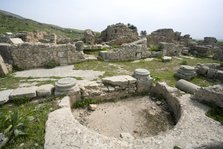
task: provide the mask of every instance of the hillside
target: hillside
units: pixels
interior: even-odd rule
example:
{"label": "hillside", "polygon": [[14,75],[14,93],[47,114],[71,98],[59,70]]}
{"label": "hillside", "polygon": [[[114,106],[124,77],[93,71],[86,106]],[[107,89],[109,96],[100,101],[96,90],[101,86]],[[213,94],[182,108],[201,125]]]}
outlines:
{"label": "hillside", "polygon": [[1,10],[0,13],[0,34],[7,32],[13,32],[28,31],[44,31],[54,33],[61,36],[66,37],[68,37],[72,39],[79,39],[83,37],[83,31],[81,30],[73,29],[69,29],[60,27],[53,25],[46,24],[37,22],[29,19],[26,19],[20,16],[4,11]]}

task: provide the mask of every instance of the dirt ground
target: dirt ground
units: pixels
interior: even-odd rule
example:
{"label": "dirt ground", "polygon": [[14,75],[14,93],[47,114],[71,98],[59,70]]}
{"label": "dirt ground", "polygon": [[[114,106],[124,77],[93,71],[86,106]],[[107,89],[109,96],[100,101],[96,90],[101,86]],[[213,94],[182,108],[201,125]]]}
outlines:
{"label": "dirt ground", "polygon": [[94,111],[90,111],[87,109],[74,109],[73,112],[74,117],[83,125],[101,134],[111,137],[111,136],[116,137],[120,137],[120,133],[129,133],[135,138],[142,138],[156,135],[167,130],[172,128],[174,126],[173,119],[171,115],[168,111],[168,106],[164,101],[160,102],[155,102],[147,96],[143,97],[133,97],[125,99],[115,102],[110,102],[98,104],[98,108]]}

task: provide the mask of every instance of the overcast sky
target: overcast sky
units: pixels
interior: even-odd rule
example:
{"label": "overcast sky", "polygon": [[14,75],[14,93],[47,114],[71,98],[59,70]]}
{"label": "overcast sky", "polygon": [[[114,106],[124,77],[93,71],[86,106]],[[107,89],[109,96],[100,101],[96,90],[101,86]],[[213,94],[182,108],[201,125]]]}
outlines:
{"label": "overcast sky", "polygon": [[59,26],[80,29],[87,29],[89,28],[96,31],[101,31],[111,24],[121,22],[126,24],[130,23],[137,26],[138,30],[145,30],[149,33],[160,28],[172,28],[176,31],[180,31],[183,34],[189,34],[194,38],[202,38],[205,36],[214,36],[219,39],[223,39],[223,0],[0,0],[0,9],[14,13],[40,22],[54,24]]}

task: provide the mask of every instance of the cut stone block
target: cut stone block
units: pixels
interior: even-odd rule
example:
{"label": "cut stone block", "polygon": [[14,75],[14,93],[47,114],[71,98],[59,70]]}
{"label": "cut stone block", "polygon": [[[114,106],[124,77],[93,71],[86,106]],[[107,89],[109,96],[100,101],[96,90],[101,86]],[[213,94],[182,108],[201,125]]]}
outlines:
{"label": "cut stone block", "polygon": [[35,86],[31,87],[23,88],[18,88],[12,91],[12,92],[9,97],[10,99],[11,100],[16,99],[14,98],[27,97],[32,98],[36,97],[36,93],[37,87]]}
{"label": "cut stone block", "polygon": [[201,88],[200,87],[192,83],[182,79],[178,81],[177,80],[176,86],[177,88],[183,91],[188,93],[193,94],[197,91],[199,91],[197,90]]}
{"label": "cut stone block", "polygon": [[37,88],[37,96],[40,97],[44,97],[52,95],[53,89],[54,89],[54,85],[50,84],[45,84],[47,85],[42,85]]}
{"label": "cut stone block", "polygon": [[12,89],[8,90],[0,91],[0,105],[4,104],[5,103],[9,100],[9,96],[13,90]]}
{"label": "cut stone block", "polygon": [[218,84],[220,85],[217,85],[201,88],[196,92],[192,98],[193,99],[200,101],[204,101],[213,103],[218,106],[222,108],[223,108],[223,84]]}
{"label": "cut stone block", "polygon": [[175,74],[175,76],[181,79],[190,80],[194,77],[197,76],[196,70],[195,67],[190,66],[186,65],[181,65],[181,67],[179,68]]}
{"label": "cut stone block", "polygon": [[9,72],[7,67],[6,64],[5,64],[3,59],[1,55],[0,56],[0,75],[7,75]]}
{"label": "cut stone block", "polygon": [[25,43],[21,40],[23,39],[17,38],[11,38],[9,39],[12,44],[20,44]]}
{"label": "cut stone block", "polygon": [[126,86],[130,84],[136,83],[136,79],[131,76],[126,75],[122,75],[120,76],[116,76],[103,78],[102,81],[105,85],[106,84],[113,86]]}
{"label": "cut stone block", "polygon": [[172,57],[167,56],[163,56],[165,57],[162,57],[162,61],[164,62],[168,62],[172,60]]}

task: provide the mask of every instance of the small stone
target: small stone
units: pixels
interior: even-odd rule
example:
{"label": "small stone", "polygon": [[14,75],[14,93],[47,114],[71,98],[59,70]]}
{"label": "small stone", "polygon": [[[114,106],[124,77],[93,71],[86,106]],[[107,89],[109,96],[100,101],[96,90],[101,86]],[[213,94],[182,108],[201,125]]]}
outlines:
{"label": "small stone", "polygon": [[165,57],[162,57],[162,61],[164,62],[168,62],[172,60],[172,57],[167,56],[163,56]]}
{"label": "small stone", "polygon": [[88,107],[91,111],[95,111],[97,107],[97,105],[95,104],[89,104],[89,107]]}
{"label": "small stone", "polygon": [[120,136],[121,138],[126,139],[134,139],[134,137],[129,133],[121,133]]}
{"label": "small stone", "polygon": [[22,147],[26,144],[22,143],[18,146],[21,147]]}
{"label": "small stone", "polygon": [[158,105],[161,105],[163,103],[160,101],[156,101],[157,106]]}

